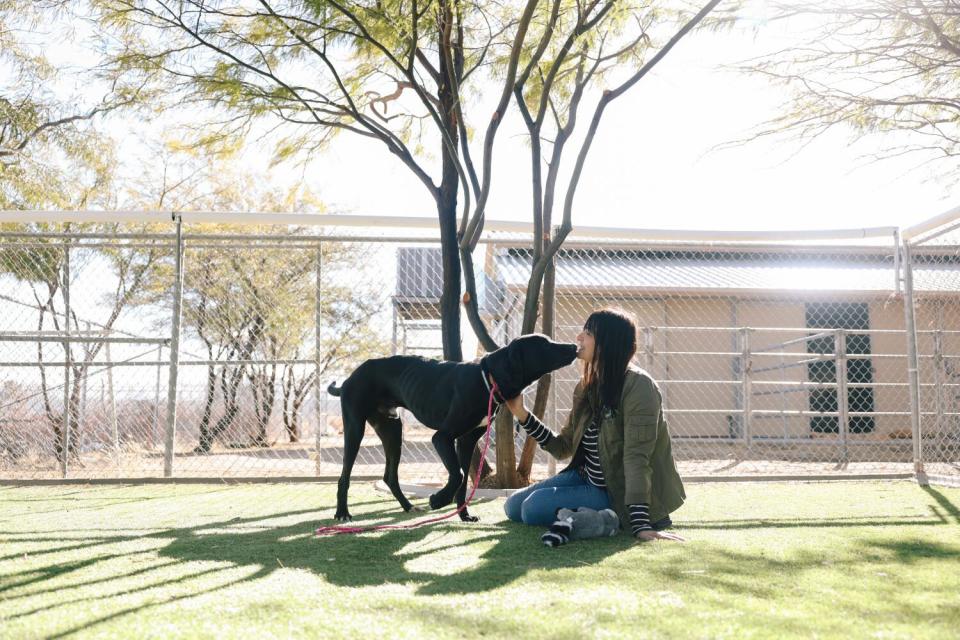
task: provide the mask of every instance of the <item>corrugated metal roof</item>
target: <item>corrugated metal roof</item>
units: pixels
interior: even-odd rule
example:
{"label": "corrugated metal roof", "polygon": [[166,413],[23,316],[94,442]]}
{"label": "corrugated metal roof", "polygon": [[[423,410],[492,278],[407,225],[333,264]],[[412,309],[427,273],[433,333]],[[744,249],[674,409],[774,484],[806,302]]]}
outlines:
{"label": "corrugated metal roof", "polygon": [[[563,256],[557,260],[557,291],[568,290],[704,293],[708,291],[732,293],[819,292],[861,294],[889,294],[895,290],[895,275],[892,261],[867,260],[825,261],[744,258],[740,259],[714,259],[673,257],[613,256],[601,254],[581,257]],[[937,293],[960,293],[960,268],[956,265],[919,265],[914,267],[914,288],[916,292]],[[515,254],[502,254],[498,259],[498,275],[507,287],[526,287],[530,270],[529,257]]]}

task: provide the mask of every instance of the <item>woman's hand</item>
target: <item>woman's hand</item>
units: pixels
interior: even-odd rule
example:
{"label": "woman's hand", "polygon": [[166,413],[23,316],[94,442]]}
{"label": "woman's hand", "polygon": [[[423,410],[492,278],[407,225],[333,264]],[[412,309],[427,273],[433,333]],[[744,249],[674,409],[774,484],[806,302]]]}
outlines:
{"label": "woman's hand", "polygon": [[529,415],[529,413],[524,406],[522,394],[506,400],[505,403],[509,410],[520,423],[525,422]]}
{"label": "woman's hand", "polygon": [[681,542],[685,542],[684,538],[676,534],[664,531],[648,530],[644,530],[635,535],[638,542],[645,542],[660,539]]}

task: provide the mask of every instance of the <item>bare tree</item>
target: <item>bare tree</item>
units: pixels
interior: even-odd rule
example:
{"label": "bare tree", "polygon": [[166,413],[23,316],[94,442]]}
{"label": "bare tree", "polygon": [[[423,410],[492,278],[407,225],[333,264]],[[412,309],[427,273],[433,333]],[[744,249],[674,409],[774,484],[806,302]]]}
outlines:
{"label": "bare tree", "polygon": [[[711,0],[692,16],[681,11],[671,20],[665,20],[659,6],[630,4],[614,0],[570,3],[554,0],[545,4],[527,40],[524,61],[511,88],[529,136],[532,207],[534,235],[531,257],[531,271],[526,290],[521,329],[522,334],[533,332],[540,316],[542,331],[552,336],[554,309],[554,260],[571,230],[574,200],[584,166],[603,115],[610,104],[637,84],[676,44],[710,14],[721,0]],[[521,486],[528,483],[536,444],[527,438],[517,466],[514,459],[512,421],[506,411],[497,422],[497,482],[499,486]],[[477,208],[461,239],[461,255],[466,276],[468,318],[486,348],[491,349],[496,346],[479,317],[471,256],[482,230],[486,191],[481,188]],[[586,134],[570,147],[586,94],[599,94],[594,103]],[[538,383],[534,412],[543,415],[552,378],[548,374]],[[562,178],[564,152],[570,148],[575,152],[574,164],[568,175]],[[554,216],[561,196],[560,224],[554,228]]]}
{"label": "bare tree", "polygon": [[960,79],[956,72],[960,58],[960,5],[951,0],[847,0],[829,3],[784,1],[769,4],[772,19],[805,28],[804,42],[745,62],[738,67],[744,73],[761,75],[790,90],[790,99],[783,104],[778,116],[760,125],[751,136],[734,144],[783,133],[804,144],[832,129],[848,130],[856,139],[871,137],[880,141],[880,149],[869,154],[870,161],[910,155],[945,176],[955,176],[956,157],[960,151]]}

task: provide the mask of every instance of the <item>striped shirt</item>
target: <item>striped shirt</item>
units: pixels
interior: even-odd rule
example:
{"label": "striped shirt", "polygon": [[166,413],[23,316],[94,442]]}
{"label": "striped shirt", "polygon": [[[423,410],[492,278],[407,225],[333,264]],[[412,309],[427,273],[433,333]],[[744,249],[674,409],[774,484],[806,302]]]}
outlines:
{"label": "striped shirt", "polygon": [[606,489],[606,484],[599,456],[599,426],[600,418],[598,413],[586,428],[583,434],[580,445],[583,449],[584,454],[584,461],[581,468],[588,482],[594,486]]}
{"label": "striped shirt", "polygon": [[[599,455],[599,428],[600,420],[598,414],[585,429],[580,445],[583,449],[585,461],[582,468],[587,480],[591,485],[605,489],[606,485]],[[551,440],[556,437],[532,412],[528,412],[528,417],[524,422],[519,423],[529,436],[535,439],[541,447],[546,447]],[[646,530],[652,530],[649,515],[649,506],[646,502],[628,505],[631,529],[634,535]]]}

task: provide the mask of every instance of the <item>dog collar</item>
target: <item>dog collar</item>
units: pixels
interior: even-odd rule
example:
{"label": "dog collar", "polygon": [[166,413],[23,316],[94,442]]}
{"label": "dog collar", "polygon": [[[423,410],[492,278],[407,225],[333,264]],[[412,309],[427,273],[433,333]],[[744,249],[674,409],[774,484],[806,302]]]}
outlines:
{"label": "dog collar", "polygon": [[494,401],[497,407],[505,402],[503,397],[500,392],[499,387],[494,390],[489,383],[487,375],[493,375],[488,373],[482,366],[481,368],[481,374],[483,382],[488,394],[493,393],[494,397]]}

